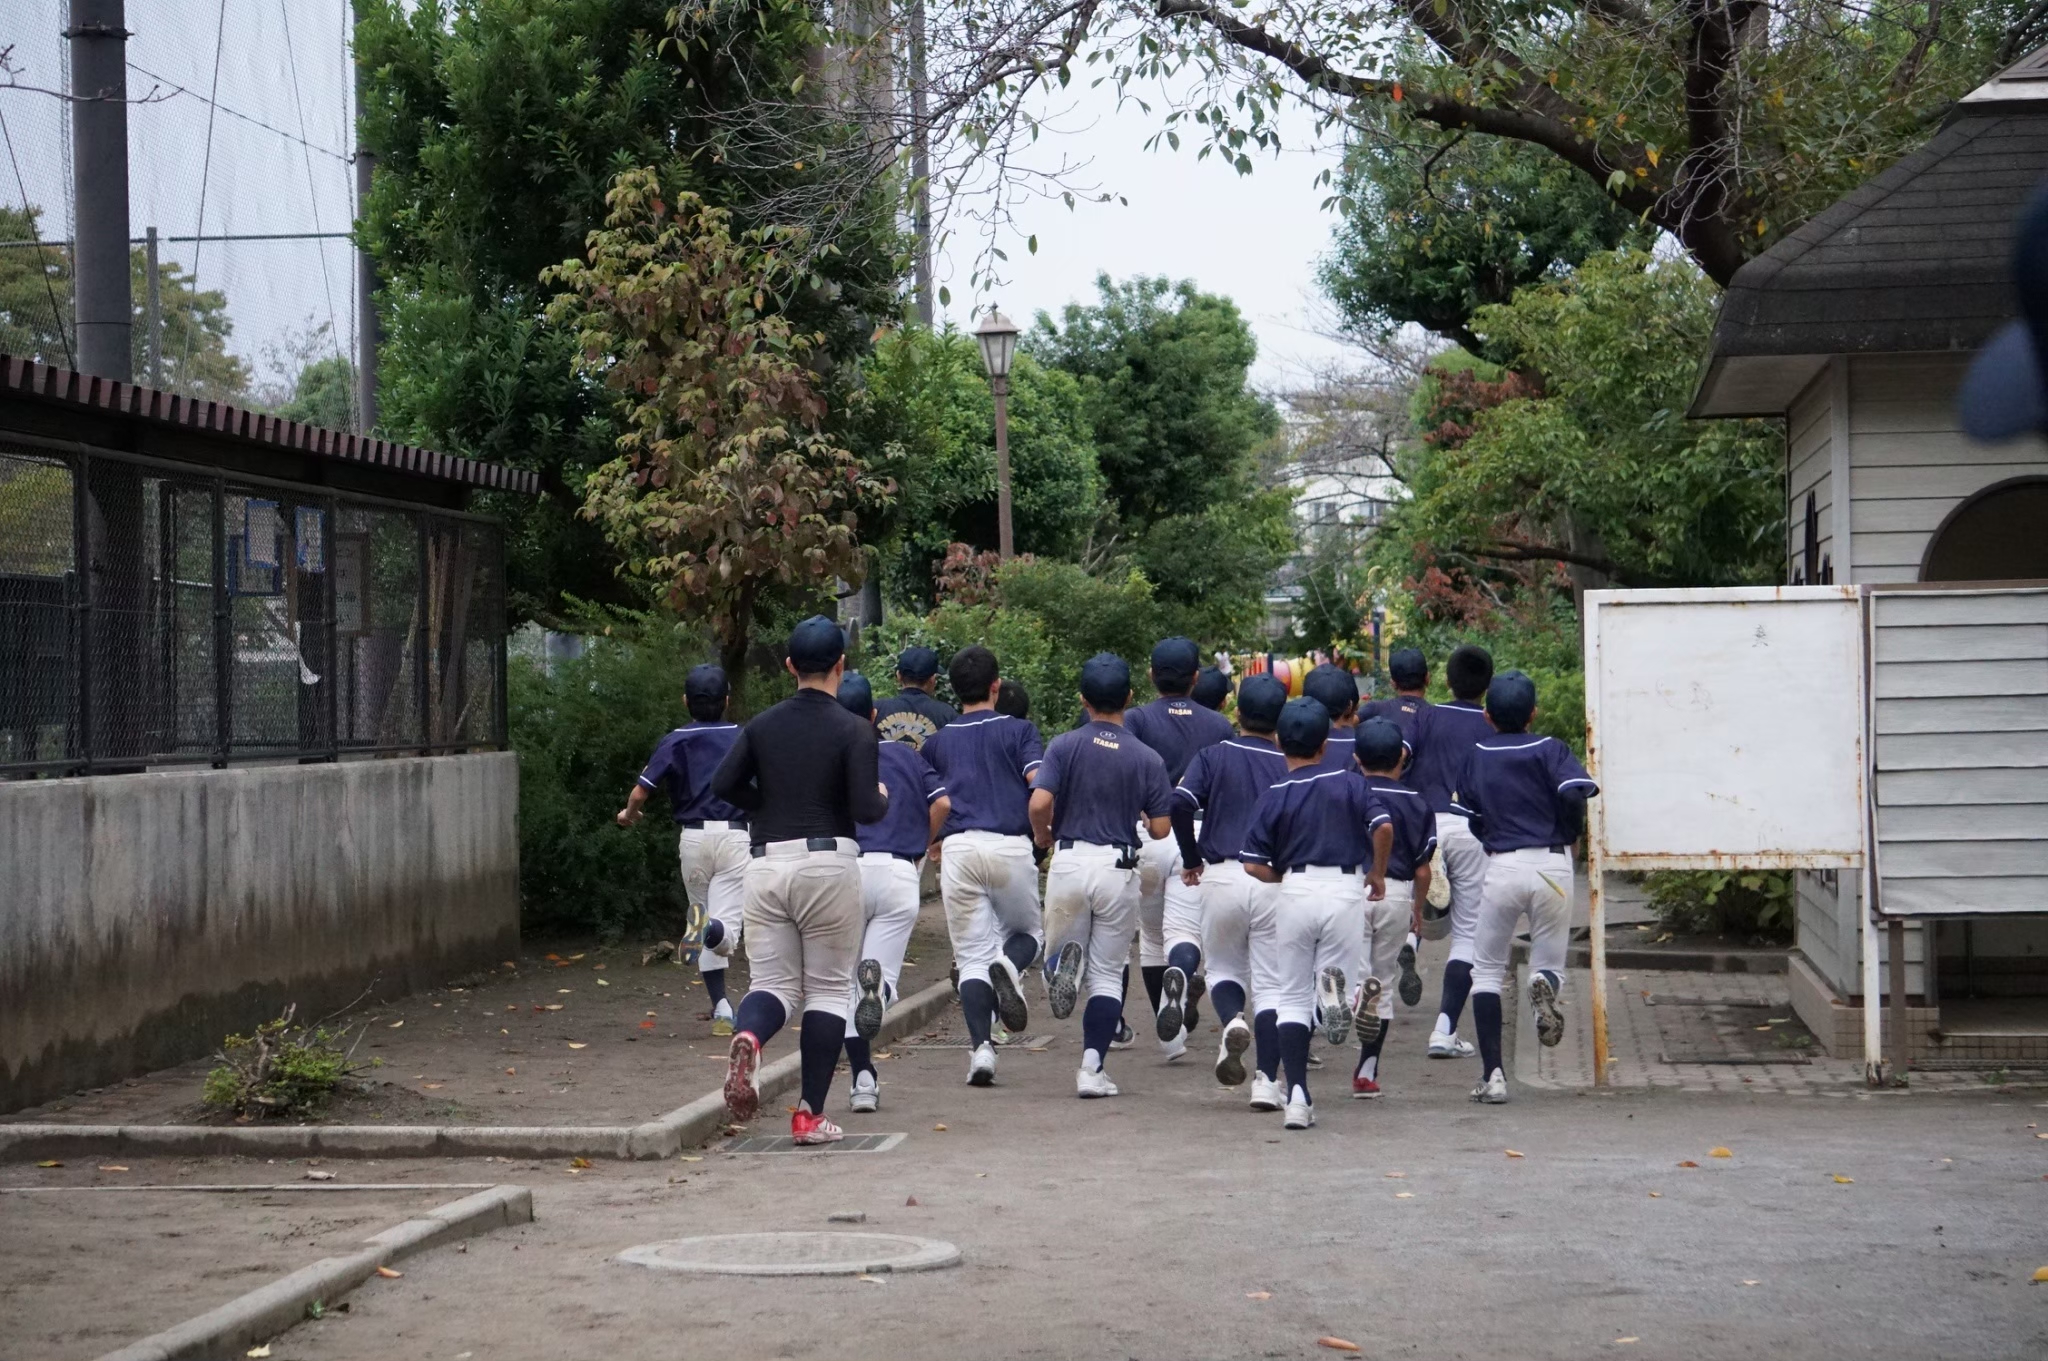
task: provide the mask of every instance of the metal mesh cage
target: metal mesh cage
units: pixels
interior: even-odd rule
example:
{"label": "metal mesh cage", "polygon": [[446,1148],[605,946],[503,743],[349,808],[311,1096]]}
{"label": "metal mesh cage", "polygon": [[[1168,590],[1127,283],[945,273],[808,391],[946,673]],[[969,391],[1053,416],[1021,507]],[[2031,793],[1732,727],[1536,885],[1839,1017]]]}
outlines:
{"label": "metal mesh cage", "polygon": [[34,768],[46,762],[61,762],[69,751],[76,720],[76,671],[74,615],[78,585],[74,544],[74,494],[72,469],[64,462],[0,443],[0,641],[0,764]]}

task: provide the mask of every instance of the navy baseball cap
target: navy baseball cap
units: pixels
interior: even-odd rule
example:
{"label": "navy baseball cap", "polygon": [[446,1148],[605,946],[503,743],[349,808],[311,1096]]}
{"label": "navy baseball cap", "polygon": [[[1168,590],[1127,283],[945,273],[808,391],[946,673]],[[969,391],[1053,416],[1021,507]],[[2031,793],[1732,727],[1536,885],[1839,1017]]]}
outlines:
{"label": "navy baseball cap", "polygon": [[1958,409],[1966,433],[1981,441],[2003,441],[2048,428],[2048,392],[2044,392],[2044,356],[2048,356],[2048,183],[2035,190],[2016,222],[2012,264],[2013,281],[2022,316],[1999,331],[1977,356],[1958,394]]}
{"label": "navy baseball cap", "polygon": [[800,675],[813,675],[829,672],[845,653],[846,643],[844,632],[836,622],[821,615],[814,615],[798,624],[789,636],[786,656]]}
{"label": "navy baseball cap", "polygon": [[1341,667],[1331,663],[1325,663],[1313,668],[1303,682],[1303,695],[1316,699],[1333,718],[1341,715],[1356,705],[1358,698],[1356,679]]}
{"label": "navy baseball cap", "polygon": [[1374,770],[1391,770],[1398,767],[1405,745],[1399,726],[1384,718],[1374,717],[1360,724],[1356,733],[1355,758],[1362,767]]}
{"label": "navy baseball cap", "polygon": [[1208,666],[1199,672],[1190,696],[1195,703],[1212,710],[1219,710],[1228,696],[1230,688],[1229,678],[1218,667]]}
{"label": "navy baseball cap", "polygon": [[720,666],[706,662],[692,668],[687,675],[684,690],[685,698],[723,701],[729,695],[729,684],[726,674]]}
{"label": "navy baseball cap", "polygon": [[900,655],[897,667],[898,675],[918,683],[932,678],[937,674],[939,664],[936,652],[928,646],[914,645],[905,649]]}
{"label": "navy baseball cap", "polygon": [[1323,704],[1312,697],[1305,696],[1288,700],[1282,709],[1277,724],[1277,734],[1282,751],[1288,756],[1301,759],[1314,757],[1327,741],[1330,725],[1330,714]]}
{"label": "navy baseball cap", "polygon": [[1081,696],[1091,708],[1101,712],[1120,711],[1125,707],[1131,692],[1131,675],[1129,666],[1122,658],[1110,653],[1099,653],[1086,661],[1081,668],[1079,688]]}
{"label": "navy baseball cap", "polygon": [[1405,647],[1393,651],[1388,658],[1388,675],[1396,685],[1406,689],[1418,688],[1428,680],[1428,665],[1425,655],[1417,648]]}
{"label": "navy baseball cap", "polygon": [[1271,731],[1277,723],[1288,700],[1286,688],[1272,675],[1260,674],[1246,677],[1239,686],[1237,707],[1240,723],[1262,731]]}
{"label": "navy baseball cap", "polygon": [[1201,654],[1195,643],[1184,637],[1176,636],[1159,641],[1152,650],[1150,662],[1151,669],[1158,677],[1185,683],[1193,679],[1201,666]]}
{"label": "navy baseball cap", "polygon": [[867,678],[857,671],[843,672],[837,695],[840,704],[863,719],[869,719],[873,716],[874,705],[872,688]]}
{"label": "navy baseball cap", "polygon": [[1519,730],[1528,723],[1536,708],[1537,692],[1535,684],[1529,676],[1517,669],[1498,674],[1492,681],[1486,694],[1486,710],[1499,726],[1509,730]]}

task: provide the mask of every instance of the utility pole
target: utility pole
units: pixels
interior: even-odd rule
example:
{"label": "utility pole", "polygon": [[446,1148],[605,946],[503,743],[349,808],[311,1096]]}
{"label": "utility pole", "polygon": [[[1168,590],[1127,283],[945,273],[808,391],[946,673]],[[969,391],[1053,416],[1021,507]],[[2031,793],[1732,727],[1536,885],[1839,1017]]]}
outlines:
{"label": "utility pole", "polygon": [[916,190],[913,224],[916,253],[914,275],[917,312],[920,322],[929,329],[935,325],[935,292],[932,272],[929,115],[926,81],[926,13],[924,0],[910,0],[910,99],[912,126],[912,169]]}
{"label": "utility pole", "polygon": [[[366,218],[376,157],[362,145],[361,134],[364,83],[364,67],[358,52],[355,62],[355,157],[358,247],[356,254],[357,276],[357,431],[367,435],[378,425],[378,349],[380,330],[374,299],[376,278],[373,258],[359,243]],[[358,25],[361,18],[359,10],[356,15]]]}
{"label": "utility pole", "polygon": [[69,0],[70,23],[64,34],[70,44],[75,215],[73,262],[77,362],[81,372],[123,381],[133,381],[132,298],[129,228],[125,0]]}

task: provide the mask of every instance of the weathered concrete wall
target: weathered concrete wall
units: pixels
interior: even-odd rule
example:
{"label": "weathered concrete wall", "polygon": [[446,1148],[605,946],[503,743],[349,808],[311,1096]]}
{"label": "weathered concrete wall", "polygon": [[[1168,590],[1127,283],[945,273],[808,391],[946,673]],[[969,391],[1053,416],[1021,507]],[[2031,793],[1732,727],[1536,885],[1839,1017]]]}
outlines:
{"label": "weathered concrete wall", "polygon": [[347,1003],[367,987],[391,997],[512,957],[518,938],[517,757],[489,754],[0,783],[0,1113],[209,1053],[228,1032],[245,1031],[296,1001],[300,1017],[317,1017]]}

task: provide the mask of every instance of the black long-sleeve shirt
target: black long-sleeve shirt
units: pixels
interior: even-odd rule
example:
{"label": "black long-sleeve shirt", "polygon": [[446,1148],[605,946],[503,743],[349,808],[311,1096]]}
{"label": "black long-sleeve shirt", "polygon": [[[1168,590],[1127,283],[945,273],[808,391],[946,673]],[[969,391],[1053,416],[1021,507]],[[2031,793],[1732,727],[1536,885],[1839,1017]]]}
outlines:
{"label": "black long-sleeve shirt", "polygon": [[748,811],[752,844],[798,839],[855,836],[855,824],[880,822],[888,807],[879,785],[877,739],[873,726],[841,706],[833,695],[814,689],[803,689],[747,723],[711,779],[716,796]]}

